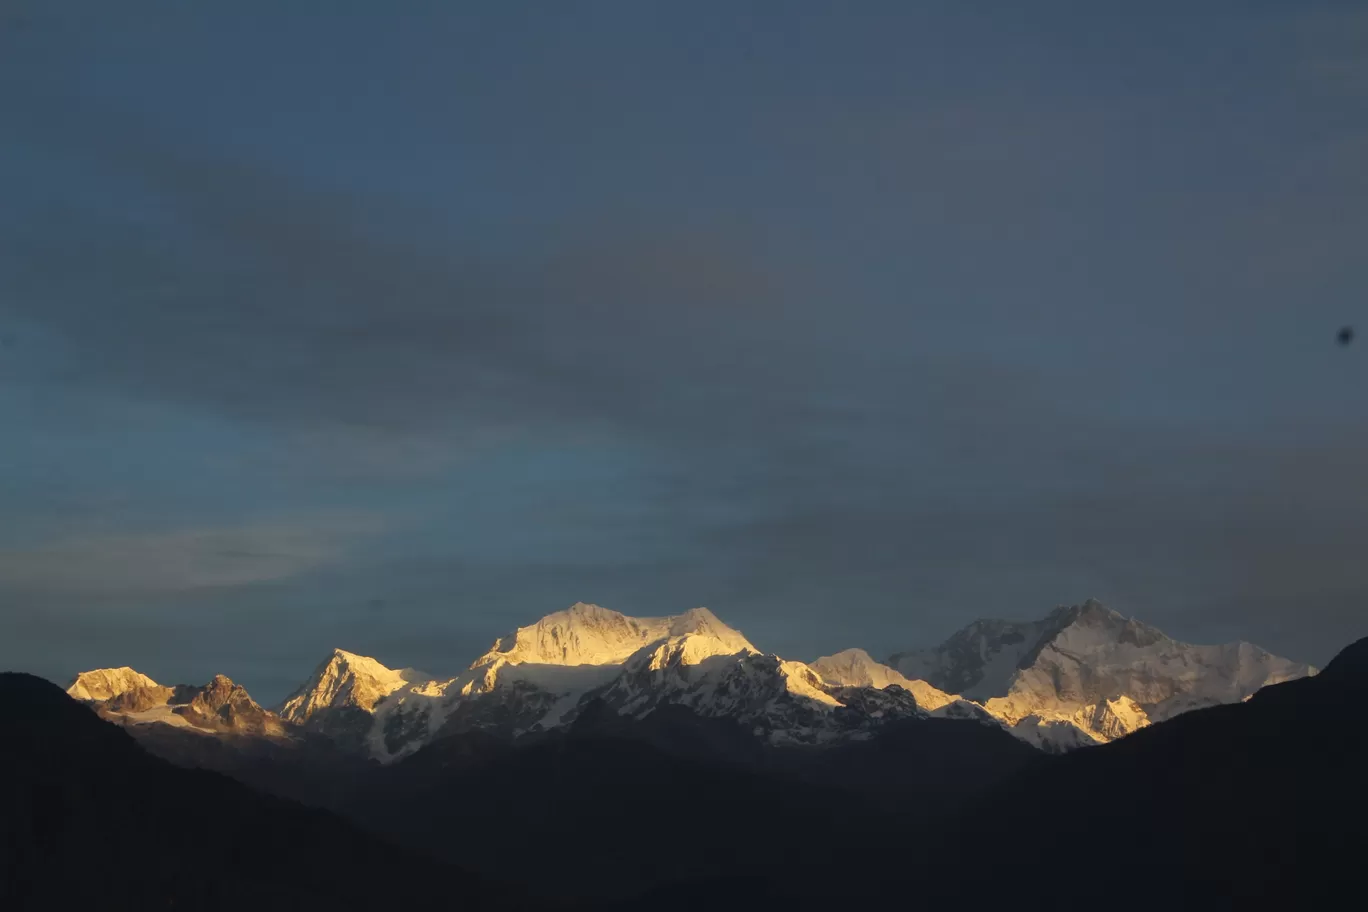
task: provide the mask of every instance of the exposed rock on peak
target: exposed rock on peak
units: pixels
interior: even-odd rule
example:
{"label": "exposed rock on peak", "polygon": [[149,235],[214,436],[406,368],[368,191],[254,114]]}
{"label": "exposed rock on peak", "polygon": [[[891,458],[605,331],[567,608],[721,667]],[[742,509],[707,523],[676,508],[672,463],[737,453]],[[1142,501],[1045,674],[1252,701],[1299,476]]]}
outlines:
{"label": "exposed rock on peak", "polygon": [[1109,741],[1192,708],[1244,700],[1264,685],[1313,673],[1313,668],[1273,656],[1247,643],[1200,647],[1181,643],[1094,600],[1055,609],[1037,622],[978,620],[933,649],[896,655],[888,666],[853,648],[805,664],[762,653],[746,637],[701,606],[674,616],[639,618],[581,601],[512,632],[453,679],[434,680],[411,669],[390,669],[374,659],[334,648],[274,715],[255,703],[245,690],[220,674],[203,687],[164,687],[128,668],[96,670],[78,676],[69,691],[127,726],[158,721],[203,732],[287,736],[301,743],[319,732],[347,749],[390,762],[448,735],[479,730],[482,737],[510,738],[572,724],[590,704],[638,722],[661,709],[731,721],[774,742],[814,744],[859,737],[892,721],[933,716],[1008,728],[1019,738],[1049,751]]}
{"label": "exposed rock on peak", "polygon": [[[254,702],[246,690],[223,675],[217,675],[202,687],[179,685],[175,687],[162,686],[128,668],[98,670],[79,674],[67,693],[90,703],[103,718],[125,725],[160,723],[218,733],[281,736],[287,731],[280,719]],[[77,694],[97,694],[106,696],[90,697]]]}
{"label": "exposed rock on peak", "polygon": [[[955,634],[937,649],[896,655],[890,661],[906,676],[922,675],[937,687],[964,684],[964,694],[981,702],[991,713],[1011,726],[1027,723],[1023,736],[1038,743],[1035,733],[1042,723],[1076,726],[1094,740],[1107,741],[1192,708],[1241,701],[1265,685],[1315,673],[1312,667],[1277,657],[1245,642],[1199,647],[1173,640],[1155,628],[1119,614],[1093,599],[1078,605],[1060,607],[1040,621],[1026,623],[990,620],[978,621]],[[1048,740],[1059,743],[1078,739],[1073,735],[1059,735],[1052,729]]]}
{"label": "exposed rock on peak", "polygon": [[430,680],[430,676],[412,669],[390,669],[374,659],[335,648],[331,655],[318,665],[308,679],[284,701],[279,710],[280,717],[300,725],[307,722],[321,712],[353,707],[369,713],[382,698],[405,686]]}
{"label": "exposed rock on peak", "polygon": [[141,688],[154,688],[158,686],[155,681],[127,666],[122,667],[99,669],[83,672],[76,676],[66,690],[67,694],[76,699],[88,701],[104,701],[123,693]]}

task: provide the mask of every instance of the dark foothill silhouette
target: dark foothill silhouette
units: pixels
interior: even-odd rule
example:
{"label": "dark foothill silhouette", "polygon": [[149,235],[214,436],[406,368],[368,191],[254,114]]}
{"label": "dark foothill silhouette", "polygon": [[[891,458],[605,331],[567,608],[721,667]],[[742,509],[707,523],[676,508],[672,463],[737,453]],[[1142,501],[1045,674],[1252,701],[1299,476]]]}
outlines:
{"label": "dark foothill silhouette", "polygon": [[[1053,757],[1027,748],[1005,731],[966,720],[909,720],[862,742],[809,751],[771,748],[728,720],[702,718],[683,706],[667,706],[637,722],[592,705],[572,727],[510,741],[480,730],[439,739],[396,764],[337,767],[335,789],[312,792],[329,812],[258,792],[221,774],[179,767],[145,752],[133,738],[45,681],[25,675],[0,674],[0,704],[8,714],[0,760],[0,909],[27,910],[99,903],[99,908],[318,908],[363,900],[445,907],[678,909],[837,905],[848,907],[1060,908],[1089,897],[1109,909],[1319,908],[1362,894],[1358,863],[1368,846],[1361,824],[1368,816],[1368,737],[1359,717],[1368,700],[1367,638],[1343,650],[1321,674],[1263,688],[1246,702],[1191,711],[1106,745]],[[198,755],[263,788],[288,795],[316,761],[301,753]]]}
{"label": "dark foothill silhouette", "polygon": [[[483,905],[491,893],[481,881],[439,861],[424,859],[416,879],[412,855],[330,813],[260,793],[219,773],[178,767],[145,752],[125,731],[101,719],[50,682],[27,674],[0,673],[0,702],[5,715],[0,738],[0,909],[16,912],[80,909],[274,910],[348,907],[356,903],[434,903]],[[517,897],[517,889],[499,888],[501,904]]]}

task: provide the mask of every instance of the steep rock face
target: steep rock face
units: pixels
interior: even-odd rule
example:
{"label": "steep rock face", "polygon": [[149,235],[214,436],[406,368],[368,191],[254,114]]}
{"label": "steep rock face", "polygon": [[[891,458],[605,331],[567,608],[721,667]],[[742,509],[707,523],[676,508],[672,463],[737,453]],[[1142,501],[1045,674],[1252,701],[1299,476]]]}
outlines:
{"label": "steep rock face", "polygon": [[429,681],[432,677],[414,669],[390,669],[374,659],[336,648],[314,671],[310,678],[283,702],[278,712],[282,719],[299,724],[306,723],[320,712],[353,707],[370,713],[381,699],[404,686]]}
{"label": "steep rock face", "polygon": [[1039,641],[1047,626],[1045,621],[1023,623],[988,619],[974,622],[956,633],[935,649],[896,653],[890,657],[888,664],[908,678],[924,680],[943,691],[960,694],[970,699],[981,700],[993,695],[999,684],[1014,673],[1023,658]]}
{"label": "steep rock face", "polygon": [[315,669],[308,679],[281,704],[278,713],[283,720],[326,736],[350,752],[364,752],[374,723],[373,715],[377,705],[394,691],[428,682],[431,676],[411,668],[391,669],[372,658],[335,648]]}
{"label": "steep rock face", "polygon": [[[1040,744],[1040,724],[1050,723],[1049,744],[1105,742],[1193,708],[1242,701],[1263,686],[1315,673],[1311,667],[1274,656],[1246,642],[1202,647],[1175,641],[1155,629],[1091,601],[1058,609],[1041,621],[1026,623],[979,621],[956,634],[937,650],[896,655],[892,660],[904,674],[923,670],[933,682],[960,682],[988,711],[1015,729],[1024,722],[1019,735]],[[1066,731],[1064,725],[1077,727],[1087,738]]]}
{"label": "steep rock face", "polygon": [[162,686],[129,668],[99,670],[80,674],[68,689],[67,694],[105,695],[76,697],[92,706],[101,717],[127,727],[157,723],[209,733],[280,737],[288,735],[288,727],[281,719],[259,706],[243,688],[221,674],[202,687],[179,685],[175,687]]}
{"label": "steep rock face", "polygon": [[188,703],[175,706],[173,710],[199,728],[242,734],[280,736],[286,733],[285,725],[279,718],[256,703],[244,688],[222,675],[216,675],[209,683],[194,691]]}
{"label": "steep rock face", "polygon": [[158,707],[171,705],[180,702],[188,702],[189,697],[177,700],[177,688],[162,686],[140,686],[119,693],[103,701],[99,701],[103,710],[121,713],[134,713],[145,712]]}

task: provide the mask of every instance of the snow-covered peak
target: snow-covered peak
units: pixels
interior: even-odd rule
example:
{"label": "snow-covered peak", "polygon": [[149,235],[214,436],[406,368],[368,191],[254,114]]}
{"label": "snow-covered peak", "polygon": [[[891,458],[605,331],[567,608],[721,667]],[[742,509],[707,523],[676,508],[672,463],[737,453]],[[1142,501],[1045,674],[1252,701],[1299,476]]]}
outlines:
{"label": "snow-covered peak", "polygon": [[375,723],[367,739],[372,755],[386,761],[402,756],[443,733],[478,728],[516,733],[564,724],[573,719],[582,700],[627,675],[668,688],[681,676],[692,679],[702,672],[697,668],[718,658],[757,653],[753,645],[704,607],[667,617],[635,618],[595,605],[578,603],[498,640],[492,649],[452,680],[403,689],[376,708]]}
{"label": "snow-covered peak", "polygon": [[149,725],[168,725],[201,733],[240,734],[274,737],[286,736],[286,728],[278,717],[259,706],[244,688],[220,673],[202,686],[187,685],[163,686],[127,667],[116,669],[103,669],[79,674],[67,692],[72,696],[91,703],[103,719],[136,729]]}
{"label": "snow-covered peak", "polygon": [[159,686],[149,677],[140,673],[129,667],[99,669],[83,672],[77,675],[67,689],[67,694],[75,699],[91,701],[105,701],[124,693],[142,688],[155,688]]}
{"label": "snow-covered peak", "polygon": [[736,631],[725,624],[711,611],[704,607],[696,607],[670,619],[669,634],[673,636],[692,634],[727,636],[736,635]]}
{"label": "snow-covered peak", "polygon": [[412,669],[391,669],[372,658],[334,648],[331,655],[322,662],[311,675],[280,707],[279,716],[289,721],[302,724],[322,710],[343,707],[355,707],[370,712],[378,701],[404,686],[429,680],[430,676]]}
{"label": "snow-covered peak", "polygon": [[1093,746],[1104,743],[1104,739],[1067,720],[1045,719],[1035,715],[1026,717],[1010,728],[1011,732],[1022,740],[1048,753],[1063,753],[1082,747]]}
{"label": "snow-covered peak", "polygon": [[599,665],[620,663],[646,644],[668,635],[673,618],[633,618],[593,604],[577,603],[567,609],[547,615],[532,625],[519,628],[496,642],[488,653],[475,662],[471,668],[501,660],[514,664],[523,663],[570,665]]}
{"label": "snow-covered peak", "polygon": [[552,614],[497,641],[488,653],[473,664],[472,668],[501,660],[513,664],[598,665],[621,664],[643,647],[668,637],[692,634],[717,638],[737,646],[731,651],[754,650],[738,632],[724,624],[707,608],[696,608],[675,617],[636,618],[592,604],[577,603],[569,608]]}
{"label": "snow-covered peak", "polygon": [[[829,715],[843,704],[830,694],[820,676],[802,662],[787,662],[775,656],[760,653],[744,641],[729,643],[725,637],[687,634],[669,637],[640,650],[626,662],[620,675],[593,695],[620,714],[640,718],[667,704],[685,705],[704,717],[728,717],[769,735],[782,731],[796,738],[815,737],[819,728],[829,734],[836,729]],[[731,651],[729,645],[745,645],[742,649]]]}
{"label": "snow-covered peak", "polygon": [[921,676],[940,688],[962,687],[964,695],[979,701],[994,715],[1015,729],[1023,722],[1033,734],[1027,740],[1058,743],[1075,737],[1052,723],[1069,723],[1095,740],[1106,741],[1193,708],[1243,700],[1262,686],[1314,673],[1311,667],[1274,656],[1246,642],[1202,647],[1177,641],[1154,628],[1110,609],[1093,599],[1077,605],[1059,607],[1039,622],[979,621],[951,636],[937,649],[897,655],[892,661],[906,677]]}
{"label": "snow-covered peak", "polygon": [[895,653],[887,663],[909,679],[924,680],[944,691],[962,694],[971,699],[982,699],[991,694],[998,683],[1010,677],[1022,659],[1040,639],[1042,633],[1049,625],[1049,621],[1017,622],[994,619],[979,619],[957,632],[936,648]]}
{"label": "snow-covered peak", "polygon": [[876,661],[864,649],[850,648],[832,655],[819,658],[809,665],[830,684],[841,686],[868,686],[882,689],[891,685],[906,686],[911,682],[896,670]]}
{"label": "snow-covered peak", "polygon": [[827,689],[821,676],[805,663],[794,661],[778,660],[778,672],[788,693],[821,704],[833,707],[843,705]]}
{"label": "snow-covered peak", "polygon": [[640,670],[659,671],[673,667],[700,665],[712,657],[757,654],[757,650],[743,638],[728,629],[729,635],[722,636],[699,633],[688,633],[669,637],[642,648],[624,663],[624,671],[630,673]]}
{"label": "snow-covered peak", "polygon": [[1121,644],[1143,649],[1151,647],[1178,644],[1159,630],[1106,607],[1096,600],[1090,599],[1079,605],[1060,607],[1039,624],[1043,629],[1035,648],[1037,652],[1049,644],[1061,649],[1083,651],[1108,648],[1114,644]]}
{"label": "snow-covered peak", "polygon": [[919,707],[930,712],[962,699],[957,695],[948,694],[925,681],[909,679],[896,670],[876,661],[864,649],[852,648],[816,660],[809,666],[828,684],[840,687],[869,687],[884,689],[890,686],[898,686],[912,693]]}
{"label": "snow-covered peak", "polygon": [[670,634],[671,638],[684,636],[694,639],[706,639],[713,642],[709,648],[720,654],[754,653],[759,651],[738,631],[722,622],[710,610],[700,607],[688,611],[683,614],[671,619]]}

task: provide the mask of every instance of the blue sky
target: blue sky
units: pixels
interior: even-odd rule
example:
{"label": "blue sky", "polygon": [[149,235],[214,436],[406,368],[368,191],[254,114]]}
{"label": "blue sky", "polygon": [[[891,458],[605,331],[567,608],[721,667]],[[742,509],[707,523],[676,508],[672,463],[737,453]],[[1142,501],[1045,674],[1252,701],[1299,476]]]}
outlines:
{"label": "blue sky", "polygon": [[802,659],[856,644],[878,654],[938,640],[976,616],[1033,617],[1092,595],[1191,641],[1244,639],[1320,664],[1363,629],[1368,582],[1368,362],[1333,334],[1362,317],[1368,281],[1368,17],[1353,3],[1150,4],[1124,12],[1088,4],[722,3],[467,4],[75,2],[9,3],[0,27],[0,516],[0,664],[63,678],[85,667],[130,664],[160,680],[199,681],[221,671],[276,699],[334,645],[437,671],[455,671],[507,630],[581,598],[640,615],[708,605],[764,648]]}

